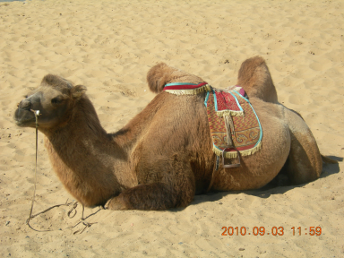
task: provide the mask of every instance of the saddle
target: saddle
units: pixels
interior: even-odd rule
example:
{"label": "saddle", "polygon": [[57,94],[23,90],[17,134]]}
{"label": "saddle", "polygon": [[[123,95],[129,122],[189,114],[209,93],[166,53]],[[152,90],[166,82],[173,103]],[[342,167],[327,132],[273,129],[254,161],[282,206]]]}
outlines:
{"label": "saddle", "polygon": [[[205,82],[199,84],[185,83],[171,83],[164,86],[164,91],[178,95],[195,95],[206,91],[206,96],[204,102],[205,107],[207,111],[210,132],[213,143],[213,150],[216,155],[216,171],[218,168],[220,156],[222,157],[223,167],[226,168],[240,167],[240,156],[246,156],[254,154],[261,149],[262,138],[263,134],[262,128],[258,117],[244,91],[241,87],[236,86],[234,90],[227,91],[215,89]],[[235,158],[238,161],[234,162]]]}

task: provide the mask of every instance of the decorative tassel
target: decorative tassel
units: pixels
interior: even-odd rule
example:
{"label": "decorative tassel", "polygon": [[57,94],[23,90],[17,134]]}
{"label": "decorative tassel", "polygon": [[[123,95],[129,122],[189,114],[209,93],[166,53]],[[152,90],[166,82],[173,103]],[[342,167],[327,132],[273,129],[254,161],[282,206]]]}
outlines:
{"label": "decorative tassel", "polygon": [[167,92],[176,95],[195,95],[199,94],[203,92],[208,92],[212,91],[212,87],[208,84],[205,85],[199,88],[187,90],[164,90]]}
{"label": "decorative tassel", "polygon": [[[253,148],[248,150],[240,151],[239,151],[241,156],[248,156],[254,154],[260,150],[261,150],[262,144],[262,142],[260,142]],[[236,151],[232,151],[234,152],[225,152],[224,154],[225,158],[230,159],[238,158],[236,157],[238,156]],[[223,151],[215,146],[213,146],[213,150],[216,155],[221,157]]]}
{"label": "decorative tassel", "polygon": [[227,115],[236,116],[244,116],[244,111],[240,111],[228,110],[222,110],[220,111],[216,111],[216,115],[219,117],[223,117]]}

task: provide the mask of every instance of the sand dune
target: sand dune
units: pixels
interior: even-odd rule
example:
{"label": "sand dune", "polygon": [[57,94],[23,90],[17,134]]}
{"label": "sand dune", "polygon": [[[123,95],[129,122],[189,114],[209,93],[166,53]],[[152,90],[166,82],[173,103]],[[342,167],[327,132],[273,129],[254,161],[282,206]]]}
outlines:
{"label": "sand dune", "polygon": [[[283,0],[235,1],[161,1],[57,0],[33,1],[0,3],[0,101],[1,105],[0,134],[0,197],[0,225],[1,257],[137,257],[149,256],[158,257],[342,257],[344,253],[344,217],[343,162],[336,165],[325,165],[320,179],[305,185],[273,188],[262,190],[196,196],[192,204],[188,208],[162,212],[150,211],[100,211],[86,220],[93,224],[80,234],[72,233],[83,229],[83,225],[73,226],[81,217],[81,207],[77,208],[77,215],[70,219],[67,214],[71,207],[59,207],[32,220],[32,225],[39,229],[53,229],[48,232],[36,232],[24,225],[29,213],[34,185],[35,155],[35,130],[15,127],[13,116],[16,105],[27,92],[36,87],[46,73],[58,74],[86,87],[106,131],[116,131],[147,105],[154,96],[146,86],[146,74],[150,67],[161,61],[200,76],[214,87],[224,88],[234,84],[241,61],[259,54],[266,59],[276,85],[280,102],[301,113],[312,131],[323,154],[339,158],[344,156],[344,86],[344,31],[343,2],[339,0],[329,1],[287,1]],[[43,135],[39,134],[39,156],[37,194],[34,213],[53,205],[73,200],[58,180],[52,169],[43,145]],[[238,227],[239,235],[223,236],[223,227]],[[310,227],[322,228],[321,236],[310,236]],[[255,227],[265,228],[264,236],[254,236]],[[246,227],[247,235],[240,235],[240,227]],[[86,209],[86,215],[98,210]]]}

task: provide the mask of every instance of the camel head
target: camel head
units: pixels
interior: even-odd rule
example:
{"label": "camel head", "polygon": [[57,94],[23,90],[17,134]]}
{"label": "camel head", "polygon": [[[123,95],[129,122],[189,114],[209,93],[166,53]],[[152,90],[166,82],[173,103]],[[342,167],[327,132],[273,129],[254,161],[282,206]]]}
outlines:
{"label": "camel head", "polygon": [[73,86],[72,83],[58,76],[49,74],[44,77],[39,87],[32,92],[24,99],[20,102],[14,116],[17,125],[24,127],[35,127],[36,125],[34,110],[39,110],[40,114],[38,118],[38,122],[40,130],[48,130],[61,124],[66,123],[71,115],[71,110],[74,105],[84,94],[86,90],[85,86],[79,85]]}

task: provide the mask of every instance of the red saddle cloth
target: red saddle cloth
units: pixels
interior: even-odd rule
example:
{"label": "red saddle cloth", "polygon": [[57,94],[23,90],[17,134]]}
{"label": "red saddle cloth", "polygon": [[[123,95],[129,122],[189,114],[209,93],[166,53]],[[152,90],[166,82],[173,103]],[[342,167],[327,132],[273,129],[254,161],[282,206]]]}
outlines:
{"label": "red saddle cloth", "polygon": [[[245,156],[253,154],[261,149],[262,130],[259,120],[255,112],[248,99],[244,97],[237,91],[226,92],[213,90],[207,94],[205,102],[210,130],[211,135],[213,142],[213,149],[216,155],[221,156],[223,153],[225,158],[236,158],[238,154],[237,150],[239,151],[241,156]],[[225,116],[231,116],[233,123],[228,129],[225,123]],[[228,135],[227,130],[230,130],[230,134],[232,139],[233,148],[229,148],[227,139]]]}
{"label": "red saddle cloth", "polygon": [[[194,95],[203,92],[207,92],[207,93],[204,103],[207,109],[207,113],[211,136],[213,141],[213,150],[217,156],[223,156],[228,159],[237,158],[239,151],[241,156],[251,155],[260,150],[262,137],[263,132],[258,118],[244,91],[241,87],[236,87],[235,90],[227,91],[213,89],[210,85],[205,82],[199,84],[185,83],[176,83],[166,84],[164,90],[170,93],[178,95]],[[234,148],[229,148],[227,138],[229,134]],[[226,126],[225,119],[228,121],[228,116],[230,116],[230,120],[232,120],[231,126]]]}

